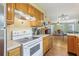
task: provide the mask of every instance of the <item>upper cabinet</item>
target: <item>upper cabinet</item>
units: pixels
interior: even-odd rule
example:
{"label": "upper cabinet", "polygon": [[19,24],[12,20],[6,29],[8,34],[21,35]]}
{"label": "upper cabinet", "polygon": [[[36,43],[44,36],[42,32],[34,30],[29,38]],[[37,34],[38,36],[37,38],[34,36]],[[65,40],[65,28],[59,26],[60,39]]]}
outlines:
{"label": "upper cabinet", "polygon": [[28,9],[28,13],[32,16],[36,17],[36,20],[42,20],[44,14],[36,8],[33,6],[29,4]]}
{"label": "upper cabinet", "polygon": [[24,13],[28,13],[28,4],[26,3],[27,4],[23,3],[16,3],[15,5],[15,9],[20,11]]}
{"label": "upper cabinet", "polygon": [[[30,4],[26,3],[8,3],[7,6],[7,24],[10,25],[14,23],[14,17],[15,13],[14,10],[17,10],[29,15],[36,18],[36,20],[34,21],[32,21],[30,22],[31,26],[30,24],[31,27],[35,26],[33,27],[37,26],[41,26],[42,22],[40,21],[44,19],[43,15],[44,17],[44,14],[39,10]],[[29,20],[30,20],[30,19],[29,18]]]}
{"label": "upper cabinet", "polygon": [[35,27],[43,25],[42,24],[41,20],[43,20],[43,16],[44,14],[43,13],[33,6],[29,4],[28,9],[28,14],[35,17],[36,19],[36,21],[32,21],[30,22],[31,26],[31,27]]}
{"label": "upper cabinet", "polygon": [[29,3],[28,9],[28,13],[32,16],[34,16],[35,12],[34,14],[35,11],[35,8],[31,5]]}
{"label": "upper cabinet", "polygon": [[40,19],[41,21],[44,20],[44,15],[41,11],[40,15]]}
{"label": "upper cabinet", "polygon": [[14,23],[14,14],[15,4],[11,3],[7,3],[9,4],[6,4],[6,13],[7,25],[10,25]]}

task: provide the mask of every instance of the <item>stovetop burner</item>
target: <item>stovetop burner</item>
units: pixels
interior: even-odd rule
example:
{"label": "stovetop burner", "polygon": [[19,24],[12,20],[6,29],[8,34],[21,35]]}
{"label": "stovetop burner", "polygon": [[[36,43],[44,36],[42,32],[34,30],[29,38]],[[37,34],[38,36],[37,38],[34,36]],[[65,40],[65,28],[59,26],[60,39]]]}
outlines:
{"label": "stovetop burner", "polygon": [[33,37],[29,38],[24,38],[16,40],[14,40],[20,43],[24,43],[34,40],[40,38],[38,37]]}

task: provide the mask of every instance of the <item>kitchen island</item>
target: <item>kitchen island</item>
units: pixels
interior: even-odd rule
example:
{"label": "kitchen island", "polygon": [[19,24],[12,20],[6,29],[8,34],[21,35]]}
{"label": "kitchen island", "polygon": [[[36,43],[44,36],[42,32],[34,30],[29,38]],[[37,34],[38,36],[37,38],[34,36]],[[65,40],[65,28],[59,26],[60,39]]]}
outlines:
{"label": "kitchen island", "polygon": [[74,33],[72,34],[68,33],[67,36],[68,34],[68,53],[71,53],[79,56],[79,34]]}

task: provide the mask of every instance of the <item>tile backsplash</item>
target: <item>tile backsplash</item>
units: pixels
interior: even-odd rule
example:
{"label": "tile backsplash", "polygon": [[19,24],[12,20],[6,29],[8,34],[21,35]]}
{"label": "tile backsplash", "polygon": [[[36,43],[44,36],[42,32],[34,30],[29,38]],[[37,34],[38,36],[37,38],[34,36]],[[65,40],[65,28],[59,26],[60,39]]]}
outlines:
{"label": "tile backsplash", "polygon": [[28,21],[19,19],[15,17],[14,24],[12,25],[8,25],[7,28],[7,39],[10,40],[11,40],[12,35],[12,31],[15,30],[25,30],[26,29],[27,31],[27,28],[30,28],[29,25]]}
{"label": "tile backsplash", "polygon": [[15,18],[14,23],[14,27],[17,28],[23,28],[21,29],[28,27],[29,27],[29,22],[26,20],[20,19],[16,17]]}

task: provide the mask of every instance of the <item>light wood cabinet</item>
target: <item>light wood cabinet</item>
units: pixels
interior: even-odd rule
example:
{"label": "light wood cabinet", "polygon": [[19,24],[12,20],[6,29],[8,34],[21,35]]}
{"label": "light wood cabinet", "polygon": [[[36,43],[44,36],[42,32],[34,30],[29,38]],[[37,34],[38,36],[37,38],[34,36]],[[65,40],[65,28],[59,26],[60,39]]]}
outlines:
{"label": "light wood cabinet", "polygon": [[11,3],[7,3],[6,6],[6,13],[7,25],[10,25],[14,23],[14,14],[15,4]]}
{"label": "light wood cabinet", "polygon": [[42,26],[42,24],[40,20],[37,20],[37,26],[40,26],[38,27]]}
{"label": "light wood cabinet", "polygon": [[38,22],[38,26],[42,26],[42,22],[44,19],[43,14],[39,11],[38,10],[37,18]]}
{"label": "light wood cabinet", "polygon": [[42,18],[44,18],[44,14],[42,12],[41,15],[41,20],[45,20]]}
{"label": "light wood cabinet", "polygon": [[53,41],[53,36],[49,36],[49,48],[50,50],[53,46],[52,47]]}
{"label": "light wood cabinet", "polygon": [[47,37],[43,37],[43,54],[45,54],[48,50],[52,48],[52,40],[51,42],[52,38],[51,40],[50,36],[45,36]]}
{"label": "light wood cabinet", "polygon": [[76,36],[68,36],[68,52],[70,52],[76,54],[76,45],[77,41]]}
{"label": "light wood cabinet", "polygon": [[76,48],[76,53],[78,57],[79,55],[79,37],[77,37],[77,41]]}
{"label": "light wood cabinet", "polygon": [[35,14],[35,8],[31,5],[29,3],[28,8],[28,14],[32,16],[36,15]]}
{"label": "light wood cabinet", "polygon": [[79,55],[79,37],[75,36],[68,36],[68,52],[70,52],[76,54],[78,57]]}
{"label": "light wood cabinet", "polygon": [[49,44],[48,37],[44,37],[43,40],[43,53],[45,54],[48,50]]}
{"label": "light wood cabinet", "polygon": [[16,48],[11,50],[9,50],[7,54],[9,55],[7,56],[20,56],[21,54],[21,48],[19,47]]}
{"label": "light wood cabinet", "polygon": [[16,3],[15,5],[15,9],[20,11],[24,13],[27,13],[28,15],[28,4],[26,3]]}
{"label": "light wood cabinet", "polygon": [[28,15],[33,16],[36,18],[36,21],[30,21],[30,26],[33,27],[42,26],[42,24],[41,20],[45,19],[44,18],[44,16],[43,18],[44,14],[36,8],[30,4],[26,3],[7,3],[7,8],[6,6],[7,9],[6,10],[7,14],[6,12],[7,16],[7,24],[10,25],[14,23],[14,15],[15,15],[14,11],[15,9],[20,11],[26,14],[30,14]]}
{"label": "light wood cabinet", "polygon": [[30,15],[35,17],[36,19],[36,21],[31,21],[30,24],[31,22],[31,27],[35,27],[43,25],[42,24],[41,20],[43,19],[43,13],[31,5],[29,3],[28,12]]}

